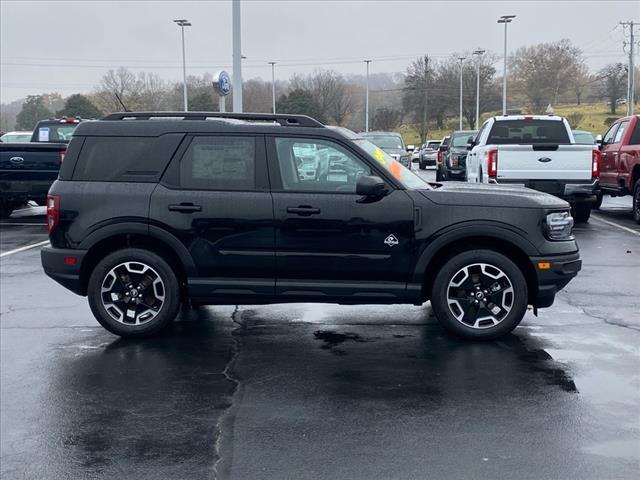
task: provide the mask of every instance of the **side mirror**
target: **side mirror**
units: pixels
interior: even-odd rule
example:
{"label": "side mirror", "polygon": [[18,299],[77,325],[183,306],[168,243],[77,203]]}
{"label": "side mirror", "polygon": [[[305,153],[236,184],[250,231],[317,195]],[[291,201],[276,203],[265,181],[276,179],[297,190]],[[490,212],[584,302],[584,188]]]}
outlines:
{"label": "side mirror", "polygon": [[475,145],[475,140],[473,136],[470,136],[467,141],[466,146],[467,150],[472,150]]}
{"label": "side mirror", "polygon": [[413,152],[415,150],[415,146],[413,145],[407,145],[406,150],[408,152]]}
{"label": "side mirror", "polygon": [[385,183],[381,178],[377,176],[366,175],[362,175],[357,179],[356,190],[356,194],[369,197],[378,197],[383,196],[386,190]]}
{"label": "side mirror", "polygon": [[595,139],[595,144],[599,147],[597,148],[602,149],[604,145],[602,135],[598,134]]}

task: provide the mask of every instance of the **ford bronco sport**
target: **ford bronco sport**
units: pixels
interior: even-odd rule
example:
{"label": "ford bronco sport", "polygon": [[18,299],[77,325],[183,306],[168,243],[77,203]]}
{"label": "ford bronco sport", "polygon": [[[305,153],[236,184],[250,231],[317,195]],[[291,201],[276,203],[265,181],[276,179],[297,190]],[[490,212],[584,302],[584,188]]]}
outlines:
{"label": "ford bronco sport", "polygon": [[556,295],[582,267],[567,203],[553,196],[524,188],[464,184],[431,186],[370,142],[345,129],[330,128],[306,116],[191,112],[133,113],[110,114],[104,120],[82,123],[74,133],[58,178],[48,194],[47,217],[51,246],[41,251],[44,272],[75,293],[86,296],[97,320],[108,330],[120,336],[144,336],[158,332],[176,317],[182,304],[261,304],[295,302],[327,302],[345,304],[421,304],[429,299],[436,317],[449,331],[465,337],[484,339],[505,335],[519,324],[529,304],[535,308],[551,306]]}

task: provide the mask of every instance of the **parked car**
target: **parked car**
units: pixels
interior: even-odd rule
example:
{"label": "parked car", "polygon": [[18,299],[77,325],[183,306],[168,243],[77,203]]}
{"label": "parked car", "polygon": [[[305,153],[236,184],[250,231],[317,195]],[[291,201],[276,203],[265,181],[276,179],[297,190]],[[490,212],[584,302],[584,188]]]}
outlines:
{"label": "parked car", "polygon": [[372,143],[377,146],[403,165],[408,168],[410,167],[410,155],[402,137],[400,134],[393,132],[386,132],[377,131],[373,132],[361,133],[362,137],[367,139]]}
{"label": "parked car", "polygon": [[436,140],[428,140],[423,146],[420,152],[419,159],[419,168],[423,170],[428,166],[436,166],[437,156],[438,149],[442,141]]}
{"label": "parked car", "polygon": [[0,143],[26,143],[30,142],[32,135],[32,131],[11,131],[13,132],[8,132],[0,136]]}
{"label": "parked car", "polygon": [[443,177],[443,167],[444,157],[448,149],[450,140],[451,139],[450,135],[446,135],[442,140],[438,149],[436,157],[436,182],[441,182],[445,180]]}
{"label": "parked car", "polygon": [[477,131],[465,130],[461,131],[455,131],[451,134],[447,149],[443,153],[443,161],[438,165],[441,181],[455,180],[466,181],[466,171],[467,143],[470,138],[475,138]]}
{"label": "parked car", "polygon": [[593,145],[596,144],[596,139],[592,133],[588,131],[580,130],[572,130],[575,142],[577,144]]}
{"label": "parked car", "polygon": [[593,145],[584,145],[576,144],[567,121],[563,117],[542,115],[510,115],[490,118],[482,126],[475,140],[470,141],[469,146],[470,152],[467,158],[467,178],[469,182],[484,183],[517,184],[555,195],[569,202],[572,208],[572,214],[576,222],[588,222],[592,205],[596,199],[600,161],[600,151]]}
{"label": "parked car", "polygon": [[[502,336],[517,326],[530,303],[535,308],[550,307],[556,294],[580,271],[581,263],[567,203],[546,194],[511,188],[453,185],[434,188],[365,138],[344,129],[329,128],[308,117],[288,115],[186,112],[126,113],[111,114],[102,121],[82,123],[75,132],[58,178],[48,194],[47,217],[51,245],[40,252],[45,273],[77,294],[86,295],[93,314],[106,329],[120,336],[143,336],[159,332],[177,316],[182,302],[221,304],[261,304],[295,302],[325,302],[347,304],[421,304],[429,299],[439,321],[451,332],[480,340]],[[299,176],[298,151],[315,152],[315,175]]]}
{"label": "parked car", "polygon": [[0,218],[5,218],[10,216],[13,210],[31,200],[41,204],[45,203],[48,190],[57,177],[60,166],[63,160],[67,145],[50,143],[45,144],[29,143],[0,143]]}
{"label": "parked car", "polygon": [[614,196],[633,195],[633,216],[636,222],[640,223],[640,115],[636,115],[629,117],[625,117],[614,122],[605,135],[599,147],[601,151],[600,174],[600,180],[599,185],[600,189],[598,205],[602,200],[602,194],[608,194]]}
{"label": "parked car", "polygon": [[420,153],[424,145],[425,144],[417,146],[411,151],[411,162],[414,163],[418,163],[420,158]]}

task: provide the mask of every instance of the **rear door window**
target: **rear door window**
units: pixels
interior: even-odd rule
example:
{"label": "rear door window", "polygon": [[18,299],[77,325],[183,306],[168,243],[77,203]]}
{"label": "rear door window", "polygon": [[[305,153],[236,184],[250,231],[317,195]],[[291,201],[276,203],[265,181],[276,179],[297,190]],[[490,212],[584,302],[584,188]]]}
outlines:
{"label": "rear door window", "polygon": [[557,120],[521,120],[509,120],[495,121],[488,137],[487,144],[569,144],[570,141],[567,129],[563,121]]}
{"label": "rear door window", "polygon": [[235,136],[196,136],[191,142],[180,163],[180,187],[190,189],[225,190],[256,190],[256,141],[255,137]]}

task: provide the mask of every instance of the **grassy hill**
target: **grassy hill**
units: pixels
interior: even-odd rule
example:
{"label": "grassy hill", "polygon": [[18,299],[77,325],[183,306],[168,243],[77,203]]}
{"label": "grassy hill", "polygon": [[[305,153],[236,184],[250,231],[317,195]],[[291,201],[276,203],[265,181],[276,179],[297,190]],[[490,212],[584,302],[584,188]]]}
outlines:
{"label": "grassy hill", "polygon": [[[554,107],[554,113],[567,118],[574,129],[586,130],[591,132],[595,135],[600,134],[604,135],[610,124],[616,119],[625,115],[626,111],[626,106],[622,105],[618,108],[617,114],[613,115],[609,113],[608,105],[603,102],[588,104],[584,103],[580,105],[572,104],[563,104]],[[458,117],[447,119],[444,129],[430,129],[428,135],[428,139],[440,139],[454,130],[458,130],[459,122]],[[420,139],[413,125],[403,125],[398,128],[404,139],[406,144],[418,144]],[[493,115],[499,115],[501,112],[491,112],[481,115],[481,122]],[[468,124],[464,123],[462,128],[469,128]]]}

